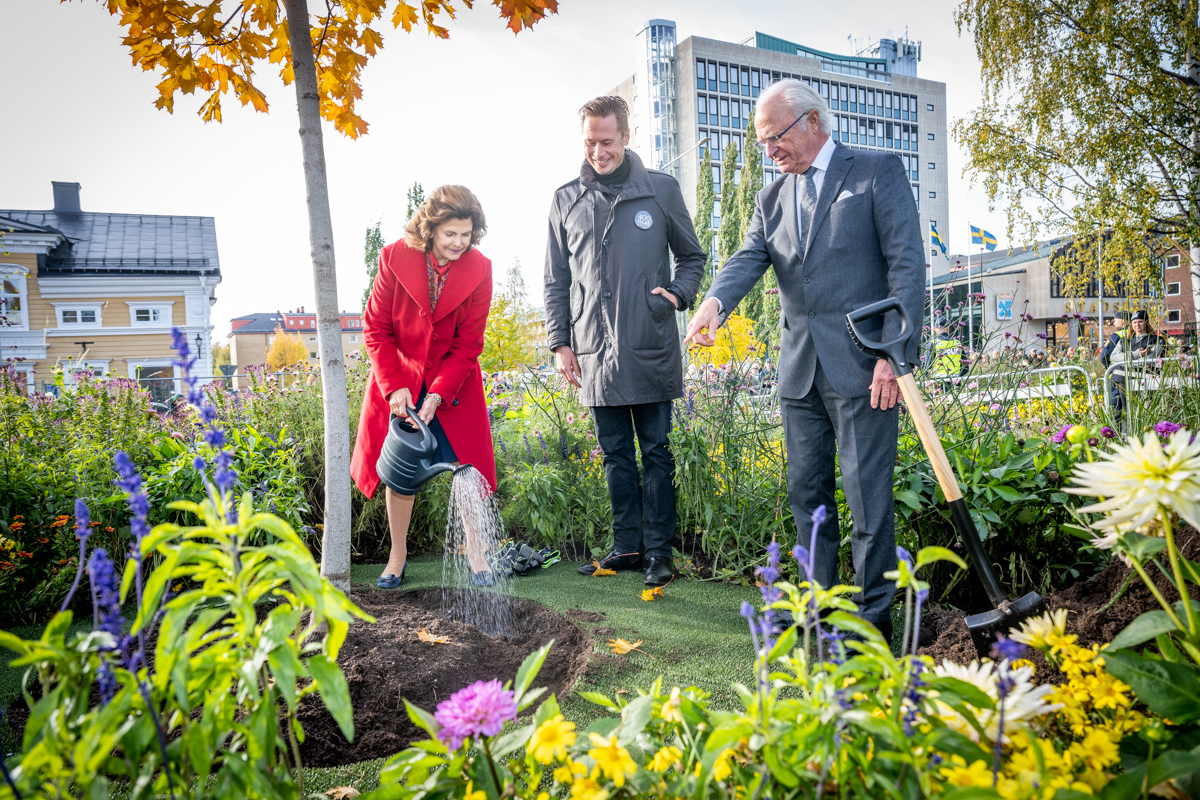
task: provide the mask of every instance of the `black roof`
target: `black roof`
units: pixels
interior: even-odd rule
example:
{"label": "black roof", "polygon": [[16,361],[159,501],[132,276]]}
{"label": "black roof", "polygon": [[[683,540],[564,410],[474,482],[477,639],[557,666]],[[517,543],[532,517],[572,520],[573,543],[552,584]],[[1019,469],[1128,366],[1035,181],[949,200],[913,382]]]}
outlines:
{"label": "black roof", "polygon": [[68,241],[54,249],[38,271],[49,274],[175,274],[179,275],[220,274],[214,217],[95,213],[91,212],[68,213],[52,211],[0,209],[0,229],[7,227],[30,231],[37,230],[62,234]]}
{"label": "black roof", "polygon": [[269,313],[257,313],[235,318],[231,321],[237,322],[244,320],[250,320],[247,324],[233,329],[231,334],[250,333],[272,333],[276,327],[283,325],[283,315],[276,312]]}

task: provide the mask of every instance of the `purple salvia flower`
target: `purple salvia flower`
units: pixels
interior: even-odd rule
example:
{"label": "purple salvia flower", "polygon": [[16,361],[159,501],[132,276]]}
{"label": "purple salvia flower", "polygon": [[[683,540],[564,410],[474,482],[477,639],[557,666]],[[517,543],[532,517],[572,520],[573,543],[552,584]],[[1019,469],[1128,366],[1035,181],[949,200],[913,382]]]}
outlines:
{"label": "purple salvia flower", "polygon": [[1006,637],[1002,634],[997,634],[996,640],[991,649],[990,653],[993,660],[1000,662],[1006,660],[1012,662],[1022,657],[1025,649],[1025,645]]}
{"label": "purple salvia flower", "polygon": [[105,549],[97,548],[91,555],[88,561],[88,573],[92,585],[95,614],[95,629],[106,632],[118,640],[121,635],[123,622],[120,605],[118,580],[115,568]]}
{"label": "purple salvia flower", "polygon": [[907,563],[911,570],[913,566],[913,560],[909,552],[902,546],[897,546],[896,551],[898,559]]}
{"label": "purple salvia flower", "polygon": [[85,501],[81,498],[77,498],[75,502],[75,528],[77,537],[80,542],[80,549],[76,575],[69,591],[60,608],[60,613],[67,610],[79,585],[84,568],[87,541],[90,535],[90,513]]}
{"label": "purple salvia flower", "polygon": [[464,742],[476,736],[496,736],[501,732],[506,722],[516,718],[517,706],[513,692],[504,690],[499,680],[479,681],[457,692],[438,705],[434,717],[442,727],[437,736],[453,750],[459,749]]}

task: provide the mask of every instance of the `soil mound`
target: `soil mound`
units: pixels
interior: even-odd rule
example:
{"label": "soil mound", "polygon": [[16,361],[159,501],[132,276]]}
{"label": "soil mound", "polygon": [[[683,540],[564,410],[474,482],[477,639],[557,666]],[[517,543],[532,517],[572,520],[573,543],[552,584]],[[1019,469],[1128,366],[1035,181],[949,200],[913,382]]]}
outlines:
{"label": "soil mound", "polygon": [[[1049,610],[1068,609],[1066,632],[1076,635],[1080,645],[1109,642],[1141,613],[1161,608],[1138,574],[1118,558],[1113,558],[1109,565],[1090,579],[1045,596]],[[930,608],[922,621],[922,646],[918,653],[930,655],[939,663],[944,660],[965,664],[978,658],[965,623],[965,614],[959,610]],[[1182,557],[1194,561],[1200,560],[1200,535],[1191,526],[1183,526],[1176,537]],[[1037,667],[1037,679],[1058,684],[1065,678],[1050,667],[1040,652],[1030,650],[1026,655]],[[1166,600],[1172,603],[1180,599],[1174,582],[1152,565],[1147,571]],[[1200,600],[1200,586],[1189,584],[1189,592],[1192,599]],[[1124,591],[1116,601],[1110,603],[1123,587]],[[1169,569],[1164,553],[1160,560]],[[931,639],[926,637],[927,626]]]}
{"label": "soil mound", "polygon": [[[584,671],[592,651],[591,636],[564,617],[532,601],[513,599],[518,630],[514,635],[490,638],[473,626],[442,617],[442,589],[403,592],[355,589],[350,598],[378,621],[373,625],[353,624],[338,657],[347,680],[354,711],[354,743],[348,742],[317,697],[306,698],[298,713],[306,735],[300,752],[305,766],[330,767],[390,756],[426,735],[409,720],[403,700],[432,712],[440,701],[476,680],[513,680],[526,655],[554,639],[555,643],[533,685],[562,697]],[[421,628],[431,635],[449,637],[448,644],[431,644],[417,639]]]}

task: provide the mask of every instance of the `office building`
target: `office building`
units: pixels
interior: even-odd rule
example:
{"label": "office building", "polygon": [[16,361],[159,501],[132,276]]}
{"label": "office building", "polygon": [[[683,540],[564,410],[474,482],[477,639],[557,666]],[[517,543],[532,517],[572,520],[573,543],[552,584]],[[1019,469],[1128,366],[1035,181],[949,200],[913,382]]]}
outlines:
{"label": "office building", "polygon": [[[736,142],[739,156],[745,152],[746,126],[761,92],[773,82],[786,78],[799,79],[819,92],[829,103],[834,119],[833,138],[851,148],[894,152],[904,165],[920,212],[924,251],[930,253],[928,230],[932,220],[949,247],[946,84],[916,77],[922,44],[905,40],[881,39],[864,55],[835,55],[760,32],[739,44],[691,36],[677,43],[675,22],[655,18],[637,31],[637,72],[609,93],[622,96],[631,107],[631,146],[649,167],[667,170],[680,181],[683,194],[694,216],[698,170],[710,168],[719,195],[725,149]],[[781,176],[778,168],[768,159],[764,159],[764,185]],[[941,257],[929,259],[938,275],[948,271],[948,263]],[[710,138],[711,161],[704,162],[700,141]],[[713,234],[720,223],[714,213]]]}

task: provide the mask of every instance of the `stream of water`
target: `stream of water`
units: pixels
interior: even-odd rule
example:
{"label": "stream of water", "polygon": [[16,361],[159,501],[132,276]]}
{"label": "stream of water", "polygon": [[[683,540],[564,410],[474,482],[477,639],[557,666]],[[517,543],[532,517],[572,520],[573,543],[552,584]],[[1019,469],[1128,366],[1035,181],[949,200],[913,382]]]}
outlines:
{"label": "stream of water", "polygon": [[[483,475],[472,467],[456,472],[453,478],[445,540],[446,544],[442,581],[443,590],[462,590],[443,592],[442,611],[448,618],[474,625],[490,636],[508,635],[514,632],[511,578],[501,578],[486,562],[498,552],[505,537],[503,524],[497,503]],[[493,586],[478,587],[472,579],[472,559],[476,567],[491,571]]]}

